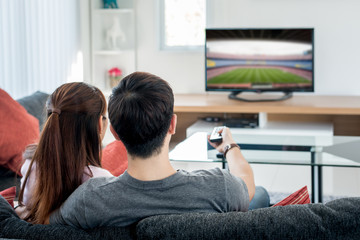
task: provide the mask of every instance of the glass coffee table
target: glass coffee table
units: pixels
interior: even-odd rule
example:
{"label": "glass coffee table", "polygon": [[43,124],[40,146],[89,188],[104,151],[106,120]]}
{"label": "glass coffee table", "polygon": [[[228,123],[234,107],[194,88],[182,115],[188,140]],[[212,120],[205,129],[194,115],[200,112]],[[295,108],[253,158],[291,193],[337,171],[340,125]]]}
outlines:
{"label": "glass coffee table", "polygon": [[[311,166],[311,172],[312,202],[322,202],[322,167],[351,167],[360,168],[360,137],[344,136],[299,136],[277,135],[255,135],[233,134],[233,138],[240,146],[247,161],[252,164],[271,164]],[[192,135],[176,146],[170,153],[170,161],[193,162],[221,162],[223,168],[226,168],[226,162],[220,153],[209,145],[207,139],[208,132],[197,132]],[[335,158],[324,157],[324,153],[336,156]]]}

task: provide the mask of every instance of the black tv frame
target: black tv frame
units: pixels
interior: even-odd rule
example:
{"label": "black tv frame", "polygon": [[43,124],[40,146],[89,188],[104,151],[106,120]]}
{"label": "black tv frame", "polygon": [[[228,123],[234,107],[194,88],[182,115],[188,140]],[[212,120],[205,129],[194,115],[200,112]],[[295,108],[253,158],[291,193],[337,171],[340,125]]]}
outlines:
{"label": "black tv frame", "polygon": [[[204,44],[205,50],[205,90],[209,92],[211,91],[218,92],[230,92],[229,99],[238,100],[248,102],[261,102],[276,101],[280,101],[288,99],[292,97],[294,92],[314,92],[315,87],[314,76],[315,49],[314,35],[315,29],[311,27],[285,27],[281,28],[276,28],[206,28],[205,31],[205,46]],[[207,30],[218,30],[298,30],[311,30],[311,38],[312,50],[312,84],[311,88],[287,88],[265,89],[250,89],[246,88],[242,89],[236,89],[228,88],[218,89],[208,88],[207,83]],[[265,92],[282,92],[284,96],[278,97],[270,98],[248,99],[236,96],[244,92],[250,92],[254,93],[261,94]]]}

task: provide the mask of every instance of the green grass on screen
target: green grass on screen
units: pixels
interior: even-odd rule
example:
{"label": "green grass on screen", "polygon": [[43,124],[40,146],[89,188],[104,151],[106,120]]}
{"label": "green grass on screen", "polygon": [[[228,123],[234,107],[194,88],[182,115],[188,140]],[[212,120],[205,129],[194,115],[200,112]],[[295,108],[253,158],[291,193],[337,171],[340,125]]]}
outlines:
{"label": "green grass on screen", "polygon": [[297,75],[278,69],[256,68],[243,68],[239,69],[236,69],[219,75],[208,80],[208,84],[226,84],[247,83],[309,83],[309,80]]}

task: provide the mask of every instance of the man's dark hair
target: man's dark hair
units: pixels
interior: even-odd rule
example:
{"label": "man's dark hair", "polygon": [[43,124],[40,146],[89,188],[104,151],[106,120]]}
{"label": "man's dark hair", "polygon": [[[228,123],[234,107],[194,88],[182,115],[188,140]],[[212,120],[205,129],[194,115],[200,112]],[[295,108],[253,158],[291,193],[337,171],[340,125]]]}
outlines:
{"label": "man's dark hair", "polygon": [[159,153],[164,141],[166,134],[168,131],[173,113],[174,98],[172,90],[168,83],[159,77],[149,73],[143,72],[135,72],[123,78],[120,82],[113,90],[109,100],[109,106],[108,108],[110,123],[120,139],[124,144],[130,155],[146,158]]}

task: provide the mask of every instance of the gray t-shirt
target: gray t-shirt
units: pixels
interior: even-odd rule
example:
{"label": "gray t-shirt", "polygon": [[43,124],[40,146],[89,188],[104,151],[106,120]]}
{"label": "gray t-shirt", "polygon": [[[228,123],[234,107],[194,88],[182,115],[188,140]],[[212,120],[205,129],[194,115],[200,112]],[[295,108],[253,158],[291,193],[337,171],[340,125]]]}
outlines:
{"label": "gray t-shirt", "polygon": [[165,214],[175,214],[187,212],[214,212],[247,211],[249,204],[249,197],[247,187],[243,180],[230,174],[227,170],[223,170],[216,168],[209,170],[200,170],[189,172],[183,170],[179,170],[174,174],[164,179],[152,181],[141,181],[132,177],[126,172],[119,177],[97,178],[90,179],[79,187],[65,202],[58,211],[54,212],[50,218],[50,224],[55,224],[70,225],[75,227],[87,229],[102,226],[127,226],[149,216]]}

